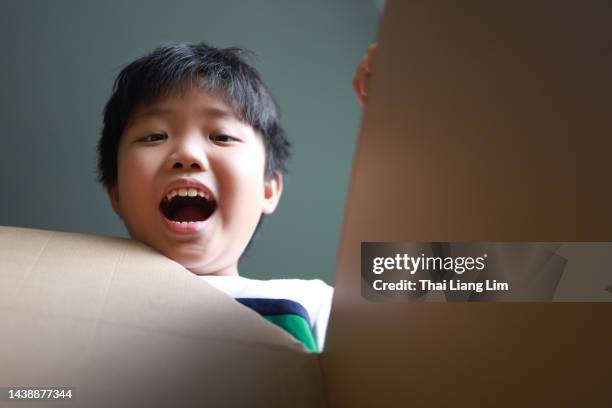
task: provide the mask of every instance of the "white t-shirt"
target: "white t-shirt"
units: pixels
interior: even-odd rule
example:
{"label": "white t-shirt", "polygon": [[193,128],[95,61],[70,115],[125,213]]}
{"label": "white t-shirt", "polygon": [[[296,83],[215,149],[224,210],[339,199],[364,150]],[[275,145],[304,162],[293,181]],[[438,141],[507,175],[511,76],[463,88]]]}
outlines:
{"label": "white t-shirt", "polygon": [[236,276],[208,276],[204,275],[200,277],[216,288],[235,298],[252,298],[285,299],[300,303],[306,310],[310,318],[311,329],[319,348],[322,352],[330,313],[333,293],[333,288],[321,280],[317,279],[312,280],[290,279],[257,280]]}

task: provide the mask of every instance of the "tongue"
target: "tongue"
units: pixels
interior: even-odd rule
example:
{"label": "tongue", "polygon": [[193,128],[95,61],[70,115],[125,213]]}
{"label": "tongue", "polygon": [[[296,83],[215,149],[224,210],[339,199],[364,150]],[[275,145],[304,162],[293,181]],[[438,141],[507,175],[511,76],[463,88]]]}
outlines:
{"label": "tongue", "polygon": [[202,207],[198,206],[186,206],[177,210],[177,211],[172,218],[175,221],[183,222],[184,221],[201,221],[205,220],[207,216],[206,211]]}

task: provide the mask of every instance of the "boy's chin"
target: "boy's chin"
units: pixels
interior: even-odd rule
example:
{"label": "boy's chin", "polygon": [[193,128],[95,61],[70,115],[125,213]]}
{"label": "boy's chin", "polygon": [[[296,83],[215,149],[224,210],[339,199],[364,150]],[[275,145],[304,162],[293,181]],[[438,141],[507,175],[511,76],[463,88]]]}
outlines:
{"label": "boy's chin", "polygon": [[174,249],[168,253],[161,252],[167,257],[178,263],[186,269],[197,275],[233,275],[237,274],[237,261],[226,265],[219,265],[218,262],[211,262],[216,257],[206,254],[201,248],[188,248]]}
{"label": "boy's chin", "polygon": [[186,250],[181,250],[174,247],[171,251],[165,252],[161,252],[166,256],[171,259],[180,264],[184,267],[188,269],[201,269],[205,267],[209,262],[207,257],[203,256],[202,251]]}
{"label": "boy's chin", "polygon": [[216,268],[194,267],[188,267],[182,264],[181,264],[189,271],[198,276],[238,276],[237,268],[236,265],[224,268]]}

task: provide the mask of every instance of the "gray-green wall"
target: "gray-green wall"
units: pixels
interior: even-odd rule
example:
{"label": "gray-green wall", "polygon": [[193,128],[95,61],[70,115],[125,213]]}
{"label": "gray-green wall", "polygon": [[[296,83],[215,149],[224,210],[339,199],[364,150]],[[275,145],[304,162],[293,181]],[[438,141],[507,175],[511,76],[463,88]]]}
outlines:
{"label": "gray-green wall", "polygon": [[17,226],[128,237],[119,218],[113,213],[104,190],[95,182],[96,146],[101,127],[101,114],[113,81],[122,66],[163,42],[176,41],[206,41],[218,47],[237,46],[251,49],[258,55],[255,64],[279,102],[294,152],[281,203],[275,214],[269,217],[260,237],[240,265],[240,275],[255,278],[321,278],[331,283],[361,111],[351,90],[352,74],[370,42],[375,39],[381,4],[377,0],[175,1],[89,1],[3,0],[0,4],[0,37],[2,62],[0,66],[0,130],[0,225]]}

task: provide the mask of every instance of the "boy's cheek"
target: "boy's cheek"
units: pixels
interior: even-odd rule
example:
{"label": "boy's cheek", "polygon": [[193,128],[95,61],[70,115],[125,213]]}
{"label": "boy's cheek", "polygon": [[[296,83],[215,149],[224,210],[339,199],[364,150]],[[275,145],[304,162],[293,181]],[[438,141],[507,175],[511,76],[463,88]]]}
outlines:
{"label": "boy's cheek", "polygon": [[261,212],[261,208],[264,189],[263,177],[258,176],[259,170],[252,170],[248,172],[240,174],[227,175],[226,177],[235,180],[233,183],[227,183],[221,197],[228,205],[227,207],[235,213],[243,214],[250,217],[254,214]]}

